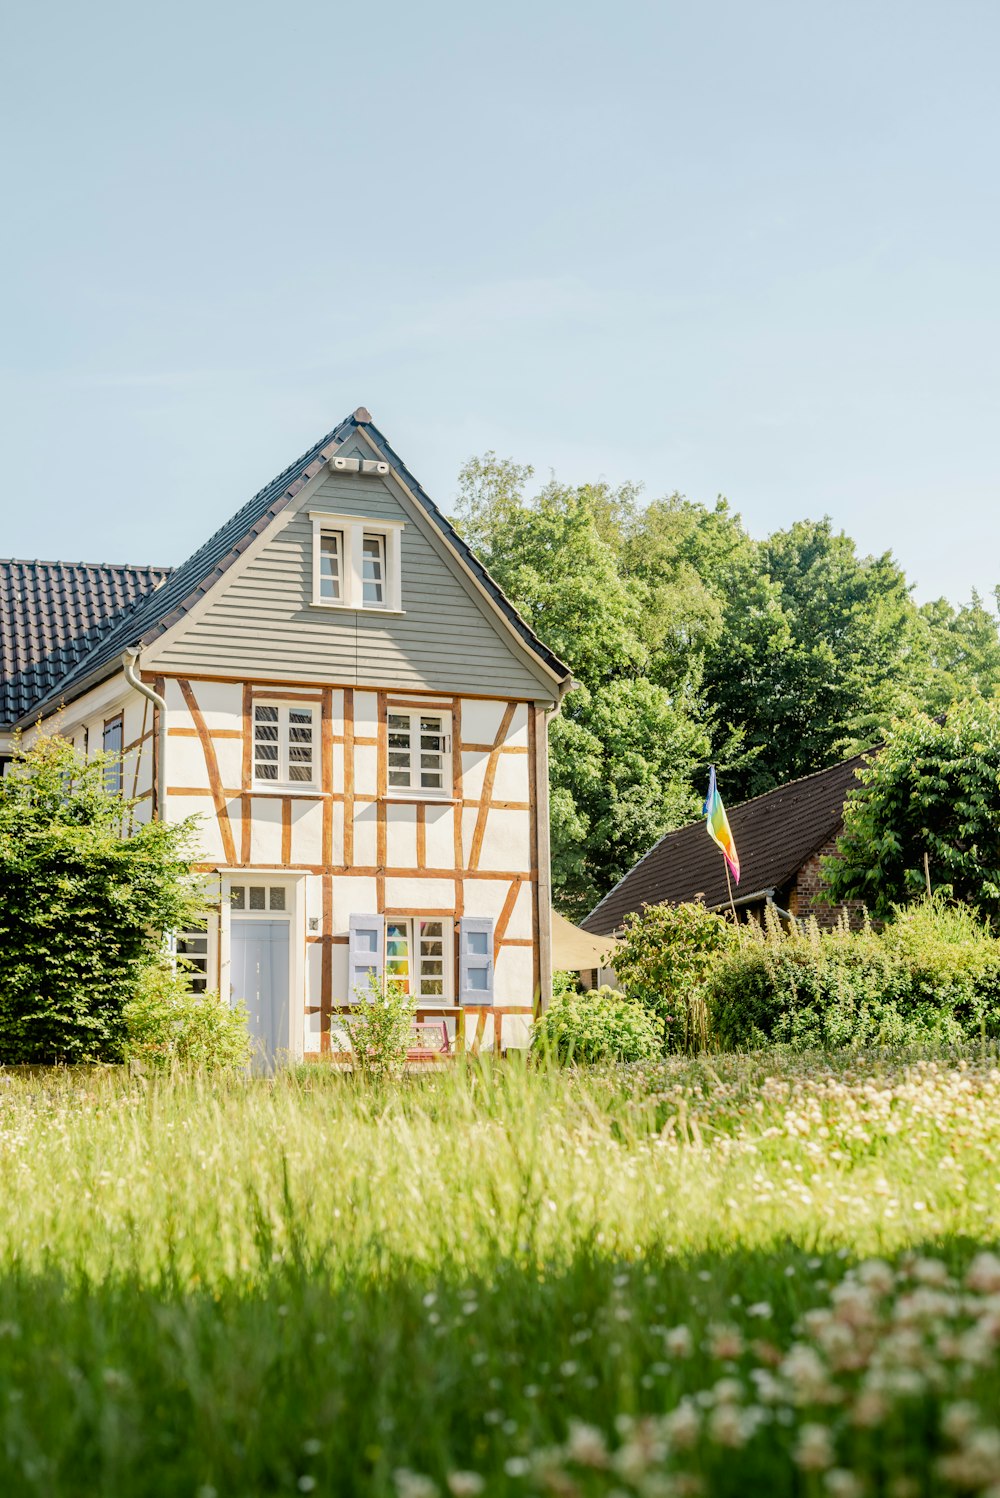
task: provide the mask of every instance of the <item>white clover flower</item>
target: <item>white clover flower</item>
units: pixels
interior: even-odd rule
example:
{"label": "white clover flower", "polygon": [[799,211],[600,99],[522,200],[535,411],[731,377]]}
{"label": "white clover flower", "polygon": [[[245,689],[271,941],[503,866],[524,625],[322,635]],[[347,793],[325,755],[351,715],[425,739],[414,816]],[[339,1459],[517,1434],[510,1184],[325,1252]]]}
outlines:
{"label": "white clover flower", "polygon": [[514,1456],[507,1458],[504,1464],[505,1473],[512,1477],[520,1477],[527,1476],[531,1470],[531,1461],[525,1457],[519,1456]]}
{"label": "white clover flower", "polygon": [[721,1360],[727,1361],[738,1358],[744,1350],[744,1343],[742,1335],[738,1328],[727,1325],[714,1325],[709,1328],[710,1336],[710,1349],[713,1356]]}
{"label": "white clover flower", "polygon": [[895,1285],[895,1275],[890,1265],[881,1259],[871,1259],[860,1264],[855,1272],[857,1280],[863,1285],[879,1295],[887,1295],[891,1293]]}
{"label": "white clover flower", "polygon": [[438,1498],[439,1489],[432,1479],[425,1475],[414,1472],[406,1468],[399,1468],[394,1471],[393,1476],[397,1490],[398,1498]]}
{"label": "white clover flower", "polygon": [[741,1402],[744,1396],[745,1390],[740,1380],[733,1378],[725,1378],[716,1382],[713,1390],[717,1403],[724,1404],[732,1404]]}
{"label": "white clover flower", "polygon": [[861,1498],[863,1491],[862,1485],[852,1472],[842,1468],[833,1468],[825,1473],[823,1480],[826,1491],[834,1498]]}
{"label": "white clover flower", "polygon": [[699,1436],[701,1423],[698,1410],[692,1401],[685,1399],[671,1413],[666,1416],[663,1422],[664,1431],[674,1447],[680,1450],[687,1449],[694,1445]]}
{"label": "white clover flower", "polygon": [[945,1408],[941,1423],[942,1432],[952,1441],[962,1441],[975,1429],[979,1418],[979,1412],[976,1406],[968,1401],[959,1401]]}
{"label": "white clover flower", "polygon": [[668,1331],[665,1338],[665,1345],[668,1352],[672,1357],[686,1358],[692,1354],[694,1346],[692,1334],[686,1326],[680,1325]]}
{"label": "white clover flower", "polygon": [[708,1418],[708,1431],[710,1438],[720,1445],[733,1449],[738,1449],[745,1445],[747,1436],[742,1411],[735,1405],[726,1403],[717,1405]]}
{"label": "white clover flower", "polygon": [[827,1394],[829,1375],[826,1366],[814,1348],[804,1343],[794,1343],[780,1365],[780,1374],[791,1386],[796,1396],[800,1396],[803,1403]]}
{"label": "white clover flower", "polygon": [[476,1498],[485,1491],[485,1480],[478,1472],[464,1470],[458,1470],[449,1474],[446,1480],[449,1491],[455,1498]]}
{"label": "white clover flower", "polygon": [[606,1440],[602,1432],[596,1427],[581,1421],[571,1420],[566,1445],[566,1454],[569,1459],[581,1465],[601,1468],[607,1464],[608,1456]]}
{"label": "white clover flower", "polygon": [[950,1277],[947,1266],[940,1260],[926,1257],[922,1257],[917,1259],[912,1268],[912,1276],[921,1283],[934,1286],[943,1287],[950,1283]]}
{"label": "white clover flower", "polygon": [[816,1423],[806,1423],[801,1427],[797,1444],[793,1453],[793,1459],[803,1471],[822,1471],[830,1467],[834,1460],[834,1452],[830,1432],[827,1427]]}
{"label": "white clover flower", "polygon": [[1000,1292],[1000,1257],[990,1252],[981,1252],[975,1256],[965,1277],[965,1284],[971,1290],[979,1294],[991,1294]]}
{"label": "white clover flower", "polygon": [[765,1319],[770,1319],[773,1314],[771,1305],[768,1302],[762,1301],[753,1304],[748,1307],[746,1313],[750,1317]]}

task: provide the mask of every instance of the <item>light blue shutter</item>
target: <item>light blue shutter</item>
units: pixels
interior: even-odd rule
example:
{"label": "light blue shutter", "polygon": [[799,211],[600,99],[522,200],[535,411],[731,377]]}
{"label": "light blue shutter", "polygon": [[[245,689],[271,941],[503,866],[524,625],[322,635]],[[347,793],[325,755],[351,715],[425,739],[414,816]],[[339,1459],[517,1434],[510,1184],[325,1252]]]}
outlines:
{"label": "light blue shutter", "polygon": [[374,972],[381,983],[384,969],[384,942],[385,916],[380,914],[367,915],[351,915],[349,922],[349,1001],[370,998],[369,975]]}
{"label": "light blue shutter", "polygon": [[459,922],[459,951],[460,1003],[464,1005],[492,1005],[494,1001],[494,963],[493,956],[494,922],[492,918],[480,917],[462,917]]}

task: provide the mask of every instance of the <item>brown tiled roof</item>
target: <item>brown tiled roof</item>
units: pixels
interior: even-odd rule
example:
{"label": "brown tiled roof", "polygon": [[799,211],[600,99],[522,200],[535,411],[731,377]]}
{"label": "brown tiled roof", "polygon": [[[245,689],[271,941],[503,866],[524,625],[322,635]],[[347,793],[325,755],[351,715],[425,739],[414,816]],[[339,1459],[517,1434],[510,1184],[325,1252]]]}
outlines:
{"label": "brown tiled roof", "polygon": [[[735,896],[780,889],[836,831],[841,821],[845,798],[866,755],[860,755],[782,786],[727,811],[741,864],[741,878]],[[724,861],[701,820],[665,835],[581,923],[584,928],[602,936],[618,930],[626,914],[649,904],[686,902],[701,897],[709,907],[721,906],[728,898]]]}
{"label": "brown tiled roof", "polygon": [[51,693],[61,679],[92,649],[100,637],[140,598],[150,593],[170,574],[168,568],[0,559],[0,728],[8,727]]}

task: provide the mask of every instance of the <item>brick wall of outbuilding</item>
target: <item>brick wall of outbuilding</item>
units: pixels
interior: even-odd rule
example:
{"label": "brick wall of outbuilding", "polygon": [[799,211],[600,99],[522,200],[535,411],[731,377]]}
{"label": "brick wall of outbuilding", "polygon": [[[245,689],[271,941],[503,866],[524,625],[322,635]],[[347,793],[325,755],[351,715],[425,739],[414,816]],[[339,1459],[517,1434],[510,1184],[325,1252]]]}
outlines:
{"label": "brick wall of outbuilding", "polygon": [[821,929],[831,929],[836,926],[842,914],[846,912],[852,928],[857,929],[864,923],[864,905],[858,901],[849,901],[836,905],[823,904],[818,898],[822,891],[821,872],[821,860],[835,852],[837,833],[803,864],[796,875],[789,897],[789,912],[803,919],[813,915]]}

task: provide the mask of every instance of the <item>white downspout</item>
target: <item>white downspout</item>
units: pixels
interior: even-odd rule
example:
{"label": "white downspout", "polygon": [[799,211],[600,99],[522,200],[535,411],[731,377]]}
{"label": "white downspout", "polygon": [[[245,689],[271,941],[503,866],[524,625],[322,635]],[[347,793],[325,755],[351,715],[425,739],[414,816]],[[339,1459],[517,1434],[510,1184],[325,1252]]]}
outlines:
{"label": "white downspout", "polygon": [[154,704],[159,711],[159,729],[157,755],[156,815],[160,820],[164,819],[166,804],[167,705],[165,699],[140,680],[134,668],[139,656],[138,649],[125,651],[121,658],[126,679],[129,685]]}

